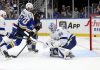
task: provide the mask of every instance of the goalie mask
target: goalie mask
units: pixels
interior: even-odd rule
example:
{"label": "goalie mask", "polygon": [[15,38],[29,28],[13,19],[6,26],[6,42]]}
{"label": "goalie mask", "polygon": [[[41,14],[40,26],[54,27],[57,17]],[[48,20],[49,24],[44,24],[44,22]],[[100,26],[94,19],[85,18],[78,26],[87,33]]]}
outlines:
{"label": "goalie mask", "polygon": [[51,22],[48,28],[50,29],[50,31],[54,33],[55,32],[57,28],[56,24],[52,23]]}

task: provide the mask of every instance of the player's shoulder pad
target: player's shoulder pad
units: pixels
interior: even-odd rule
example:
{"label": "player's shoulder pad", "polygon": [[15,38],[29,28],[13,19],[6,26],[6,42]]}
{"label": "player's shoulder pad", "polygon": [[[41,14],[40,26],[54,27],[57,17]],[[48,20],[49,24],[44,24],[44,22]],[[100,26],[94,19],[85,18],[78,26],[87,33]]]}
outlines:
{"label": "player's shoulder pad", "polygon": [[29,18],[34,18],[33,16],[33,12],[32,14],[31,12],[26,10],[25,8],[22,12],[24,14],[28,15]]}

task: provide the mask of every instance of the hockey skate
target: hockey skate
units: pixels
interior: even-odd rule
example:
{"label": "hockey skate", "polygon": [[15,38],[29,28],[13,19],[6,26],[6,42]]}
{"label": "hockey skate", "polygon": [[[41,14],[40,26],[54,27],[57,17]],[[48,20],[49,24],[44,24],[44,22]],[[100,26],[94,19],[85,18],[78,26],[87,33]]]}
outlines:
{"label": "hockey skate", "polygon": [[0,46],[0,50],[1,54],[5,56],[5,58],[10,58],[12,56],[8,54],[10,53],[7,52],[7,49],[5,43],[0,44],[3,46]]}
{"label": "hockey skate", "polygon": [[28,51],[31,52],[38,53],[38,50],[37,49],[29,48],[28,47]]}
{"label": "hockey skate", "polygon": [[34,45],[29,44],[28,46],[27,44],[28,51],[31,52],[38,53],[38,51],[34,46]]}
{"label": "hockey skate", "polygon": [[8,52],[4,50],[3,53],[5,57],[6,58],[10,58],[11,57],[8,53]]}

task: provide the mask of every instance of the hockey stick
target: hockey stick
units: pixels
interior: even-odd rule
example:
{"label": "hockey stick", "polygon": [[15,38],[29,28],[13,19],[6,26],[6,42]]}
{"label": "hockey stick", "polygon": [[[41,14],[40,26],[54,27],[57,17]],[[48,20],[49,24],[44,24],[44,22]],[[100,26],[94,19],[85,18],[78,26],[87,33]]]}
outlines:
{"label": "hockey stick", "polygon": [[[45,46],[49,45],[48,44],[43,42],[44,41],[40,41],[36,39],[34,39],[31,37],[30,36],[31,41],[35,42],[33,41],[41,43]],[[28,36],[30,35],[26,32],[24,33]],[[34,32],[37,33],[37,32],[38,31]],[[24,37],[24,39],[25,39],[25,38]]]}
{"label": "hockey stick", "polygon": [[[37,40],[35,39],[30,40],[33,41],[41,43],[45,46],[49,45],[48,44],[43,42],[44,41],[41,41]],[[16,38],[23,39],[27,40],[27,38],[18,37]]]}
{"label": "hockey stick", "polygon": [[16,58],[18,57],[27,45],[27,43],[15,57],[15,55],[11,55],[11,57]]}
{"label": "hockey stick", "polygon": [[[16,56],[15,55],[10,55],[11,57],[16,58],[21,54],[21,53],[25,48],[27,46],[27,43],[20,51]],[[28,38],[24,38],[25,39],[29,40],[31,36],[31,35],[28,36]],[[38,32],[36,31],[33,36]],[[22,38],[23,39],[23,38]]]}
{"label": "hockey stick", "polygon": [[[36,40],[37,39],[33,39],[33,41],[42,43],[43,45],[44,43],[44,42]],[[20,39],[24,39],[27,40],[27,38],[24,38],[16,36],[16,38]],[[31,41],[32,41],[32,40],[31,39]]]}

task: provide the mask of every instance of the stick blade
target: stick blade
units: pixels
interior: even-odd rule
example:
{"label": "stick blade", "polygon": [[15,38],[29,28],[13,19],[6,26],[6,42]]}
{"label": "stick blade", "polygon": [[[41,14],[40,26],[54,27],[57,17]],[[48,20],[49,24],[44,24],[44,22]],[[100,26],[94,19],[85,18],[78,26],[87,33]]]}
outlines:
{"label": "stick blade", "polygon": [[17,58],[17,56],[11,55],[12,58]]}

